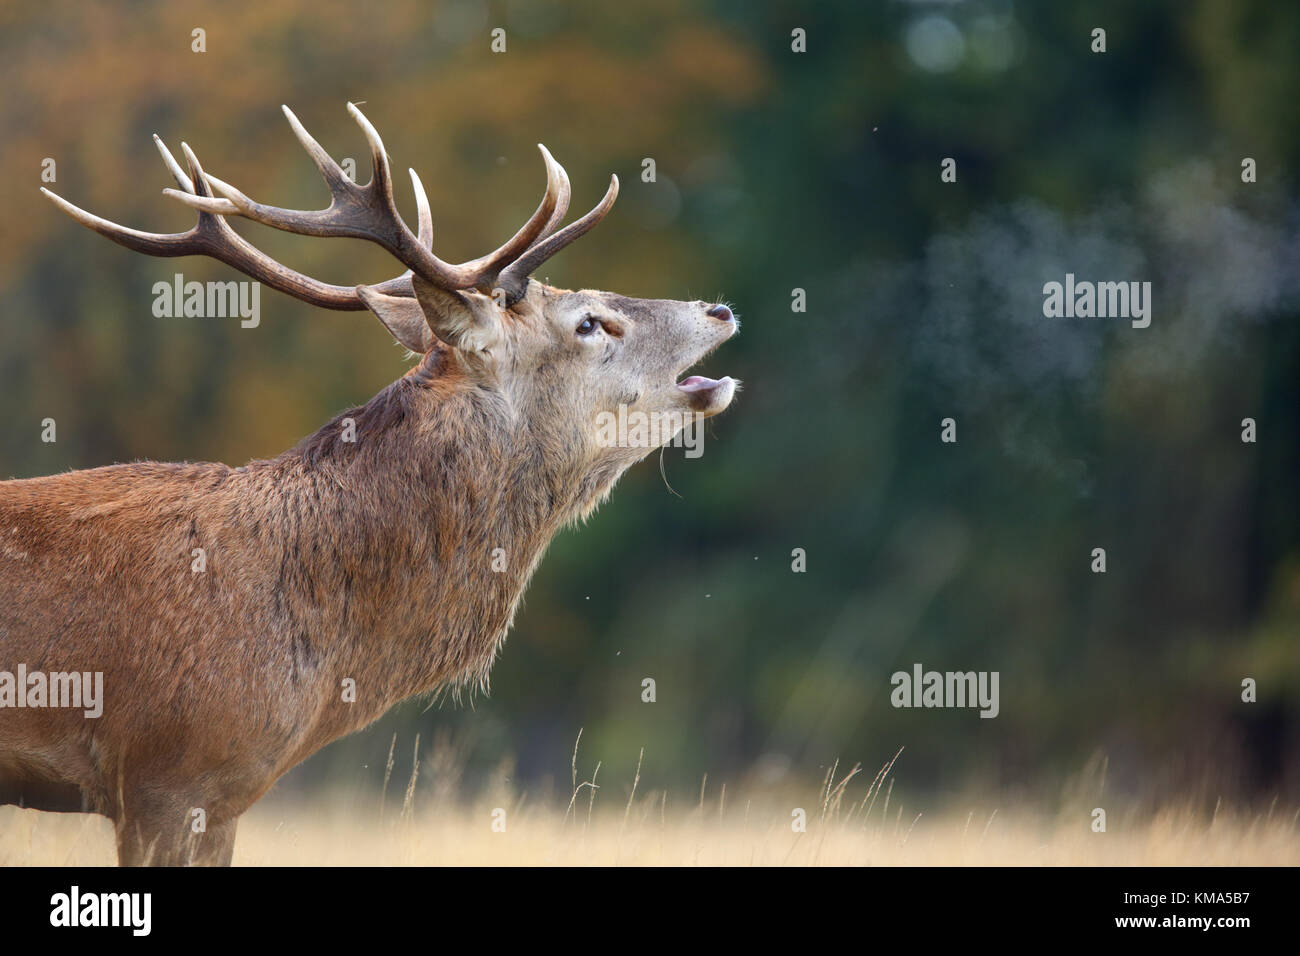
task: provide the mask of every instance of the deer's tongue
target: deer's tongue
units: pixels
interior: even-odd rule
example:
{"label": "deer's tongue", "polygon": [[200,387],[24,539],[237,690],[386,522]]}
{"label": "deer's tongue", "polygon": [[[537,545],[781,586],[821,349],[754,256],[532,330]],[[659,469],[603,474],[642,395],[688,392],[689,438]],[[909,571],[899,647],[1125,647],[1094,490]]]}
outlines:
{"label": "deer's tongue", "polygon": [[692,375],[677,384],[678,388],[683,391],[689,393],[701,392],[713,389],[721,386],[721,381],[697,375]]}

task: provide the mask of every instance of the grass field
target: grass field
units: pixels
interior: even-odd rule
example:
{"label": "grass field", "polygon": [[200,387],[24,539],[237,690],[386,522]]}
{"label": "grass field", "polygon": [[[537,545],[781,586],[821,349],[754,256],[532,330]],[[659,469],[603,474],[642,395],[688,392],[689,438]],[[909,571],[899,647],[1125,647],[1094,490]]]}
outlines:
{"label": "grass field", "polygon": [[[501,787],[498,796],[466,805],[447,793],[436,797],[408,782],[405,799],[382,814],[374,793],[333,794],[312,803],[271,794],[242,819],[233,863],[246,866],[449,865],[790,865],[794,866],[991,865],[1300,865],[1300,810],[1275,804],[1266,811],[1245,813],[1219,805],[1125,812],[1111,807],[1105,832],[1093,832],[1091,800],[1048,814],[1029,808],[971,805],[932,815],[897,799],[886,767],[869,782],[854,771],[838,783],[830,772],[817,792],[810,787],[803,800],[745,799],[720,789],[710,794],[639,793],[630,780],[617,793],[577,781],[567,796],[534,800]],[[111,865],[115,862],[111,824],[101,817],[48,814],[2,806],[0,810],[0,865]],[[802,810],[806,829],[795,832],[796,810]],[[422,792],[429,806],[419,807]]]}
{"label": "grass field", "polygon": [[[505,832],[492,832],[491,809],[421,815],[382,824],[336,804],[277,807],[272,804],[253,808],[242,821],[234,858],[235,865],[269,866],[426,865],[816,865],[839,866],[878,865],[1300,865],[1300,838],[1290,820],[1221,817],[1211,827],[1185,813],[1166,813],[1138,825],[1092,834],[1087,823],[1068,825],[1021,816],[985,813],[904,822],[900,828],[810,823],[806,833],[792,833],[789,823],[772,815],[729,813],[720,820],[667,813],[662,821],[656,811],[625,824],[616,816],[596,814],[590,822],[557,812],[522,812],[508,820]],[[46,814],[4,807],[0,812],[0,866],[45,865],[109,866],[114,864],[112,827],[104,818]]]}

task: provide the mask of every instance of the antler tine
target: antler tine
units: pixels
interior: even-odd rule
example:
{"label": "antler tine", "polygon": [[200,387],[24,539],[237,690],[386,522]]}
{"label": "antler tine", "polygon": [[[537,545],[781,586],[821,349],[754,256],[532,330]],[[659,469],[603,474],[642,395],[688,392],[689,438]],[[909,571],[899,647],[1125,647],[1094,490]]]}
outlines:
{"label": "antler tine", "polygon": [[432,245],[433,232],[432,217],[428,198],[421,181],[414,169],[408,167],[408,172],[411,178],[413,190],[416,198],[418,214],[418,238],[422,246],[431,249]]}
{"label": "antler tine", "polygon": [[555,161],[544,145],[539,143],[538,146],[547,161],[548,169],[553,165],[558,175],[559,181],[556,207],[545,227],[534,242],[547,238],[560,224],[567,213],[571,197],[571,186],[567,172],[562,165]]}
{"label": "antler tine", "polygon": [[154,142],[160,153],[165,164],[180,188],[187,193],[194,194],[195,188],[188,174],[181,167],[160,137],[155,133],[153,137]]}
{"label": "antler tine", "polygon": [[550,258],[598,224],[611,209],[618,195],[619,183],[617,176],[612,174],[610,184],[604,197],[596,206],[580,219],[575,221],[556,233],[536,243],[502,272],[499,278],[499,285],[506,291],[507,305],[513,305],[524,296],[530,274]]}
{"label": "antler tine", "polygon": [[[426,192],[415,170],[408,168],[417,204],[418,216],[418,239],[421,246],[427,249],[432,248],[432,215]],[[414,288],[410,280],[413,273],[409,268],[392,282],[403,280],[407,283],[407,288],[387,296],[371,294],[374,290],[387,291],[383,286],[375,286],[368,289],[362,286],[357,287],[358,294],[371,310],[379,314],[376,305],[382,298],[403,297],[410,297],[414,295]],[[412,302],[416,312],[420,311],[418,304]]]}
{"label": "antler tine", "polygon": [[[192,239],[194,230],[180,234],[156,234],[139,231],[101,218],[71,203],[44,187],[40,187],[40,191],[65,213],[84,226],[131,250],[154,256],[169,257],[200,253]],[[189,245],[190,249],[182,249],[182,245]]]}
{"label": "antler tine", "polygon": [[318,169],[333,193],[338,186],[349,180],[341,168],[310,134],[287,105],[282,104],[281,109],[296,137]]}
{"label": "antler tine", "polygon": [[492,253],[465,265],[482,273],[476,287],[481,291],[492,292],[497,283],[497,277],[508,265],[524,253],[531,246],[551,233],[567,212],[571,194],[570,182],[566,171],[553,157],[544,145],[538,143],[547,172],[547,189],[540,204],[531,217],[511,239]]}
{"label": "antler tine", "polygon": [[399,233],[404,232],[409,236],[409,232],[396,209],[390,166],[386,151],[379,133],[373,125],[354,103],[348,101],[347,108],[349,113],[362,129],[372,153],[372,178],[366,189],[379,190],[379,197],[394,220],[390,224]]}

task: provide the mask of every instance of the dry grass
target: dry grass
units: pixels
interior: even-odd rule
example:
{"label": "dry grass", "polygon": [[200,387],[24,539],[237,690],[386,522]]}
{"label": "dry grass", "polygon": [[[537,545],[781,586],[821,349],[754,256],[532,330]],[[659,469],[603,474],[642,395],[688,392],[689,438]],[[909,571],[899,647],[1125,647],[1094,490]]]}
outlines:
{"label": "dry grass", "polygon": [[[601,789],[598,769],[579,784],[575,758],[572,792],[555,799],[533,801],[499,786],[496,797],[468,806],[449,795],[425,796],[428,807],[422,808],[414,773],[400,809],[381,814],[373,794],[334,797],[307,804],[273,796],[254,807],[241,822],[234,864],[255,866],[442,865],[777,865],[812,866],[875,865],[1300,865],[1300,811],[1241,814],[1219,807],[1208,813],[1173,809],[1140,815],[1112,808],[1106,833],[1093,833],[1088,800],[1056,815],[987,806],[934,816],[901,806],[890,785],[888,764],[869,784],[855,770],[838,782],[829,772],[819,792],[800,801],[738,799],[721,788],[687,798],[662,792],[637,793],[639,779],[624,782],[621,798]],[[0,865],[113,865],[112,826],[104,818],[37,813],[4,806],[0,811]],[[806,833],[791,829],[795,806],[806,811]],[[497,809],[504,810],[505,832],[493,829],[500,819]]]}
{"label": "dry grass", "polygon": [[[234,864],[255,866],[444,865],[826,865],[1290,865],[1300,864],[1300,842],[1294,827],[1279,819],[1219,819],[1212,827],[1179,813],[1165,813],[1137,827],[1111,827],[1109,833],[1092,834],[1086,822],[1054,826],[1039,819],[983,814],[917,821],[915,826],[856,827],[812,822],[806,833],[797,834],[776,813],[702,820],[697,814],[652,814],[624,825],[617,815],[596,815],[590,823],[556,812],[523,812],[507,819],[506,833],[492,832],[491,808],[415,817],[383,824],[358,818],[355,808],[332,802],[321,806],[256,806],[241,823]],[[103,818],[45,814],[0,808],[0,865],[110,866],[114,863],[112,826]]]}

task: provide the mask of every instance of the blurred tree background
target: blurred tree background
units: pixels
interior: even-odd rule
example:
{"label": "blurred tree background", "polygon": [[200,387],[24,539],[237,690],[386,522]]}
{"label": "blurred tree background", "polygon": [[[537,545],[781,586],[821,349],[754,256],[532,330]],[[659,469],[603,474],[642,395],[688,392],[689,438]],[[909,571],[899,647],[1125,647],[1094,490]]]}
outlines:
{"label": "blurred tree background", "polygon": [[[6,212],[0,236],[0,475],[24,477],[141,458],[242,461],[274,455],[405,371],[404,355],[368,313],[325,313],[267,291],[256,330],[231,319],[157,319],[150,312],[157,280],[234,278],[225,266],[200,259],[154,260],[125,251],[69,221],[38,194],[43,159],[57,162],[56,193],[107,218],[153,232],[187,229],[191,213],[158,194],[169,182],[149,135],[193,146],[207,169],[264,201],[311,209],[325,191],[277,109],[287,102],[331,153],[365,163],[364,143],[343,105],[363,101],[398,167],[415,166],[430,189],[438,254],[459,261],[496,246],[529,214],[543,186],[538,140],[566,165],[583,211],[617,171],[624,191],[600,230],[545,266],[551,283],[650,297],[727,299],[745,328],[702,369],[745,380],[738,402],[709,426],[703,458],[671,450],[635,469],[591,523],[558,539],[533,584],[485,698],[403,705],[371,729],[328,748],[280,785],[289,791],[322,779],[378,787],[393,732],[408,767],[413,738],[456,740],[469,789],[508,757],[522,786],[566,776],[575,733],[606,780],[628,780],[644,746],[643,786],[818,778],[833,759],[878,766],[902,746],[901,783],[930,796],[972,789],[1057,796],[1105,756],[1109,788],[1130,794],[1295,799],[1300,793],[1300,513],[1296,505],[1300,411],[1300,227],[1293,170],[1300,168],[1300,7],[1257,0],[1093,4],[628,0],[615,4],[515,0],[70,3],[0,7],[0,161]],[[1002,712],[892,709],[890,674],[918,662],[934,670],[998,670]],[[1153,324],[1042,317],[1042,283],[1079,279],[1153,282]],[[335,283],[380,281],[395,269],[374,246],[297,238],[237,222],[238,229],[285,263]],[[958,443],[939,442],[944,417],[957,419]],[[1259,702],[1241,703],[1244,677],[1259,681]],[[58,443],[40,442],[43,418],[57,419]],[[1089,571],[1094,547],[1107,549],[1107,573]],[[957,160],[957,182],[940,182],[940,160]],[[1240,441],[1244,417],[1258,421],[1258,443]],[[1242,158],[1257,161],[1259,182],[1241,182]],[[656,679],[657,703],[641,702],[642,678]],[[494,27],[506,29],[507,52],[490,51]],[[807,572],[792,572],[792,549],[806,549]],[[806,290],[807,312],[791,311],[794,288]],[[656,160],[657,182],[641,181],[645,157]],[[1106,29],[1107,52],[1091,51],[1096,27]],[[206,52],[192,52],[193,29],[206,31]]]}

